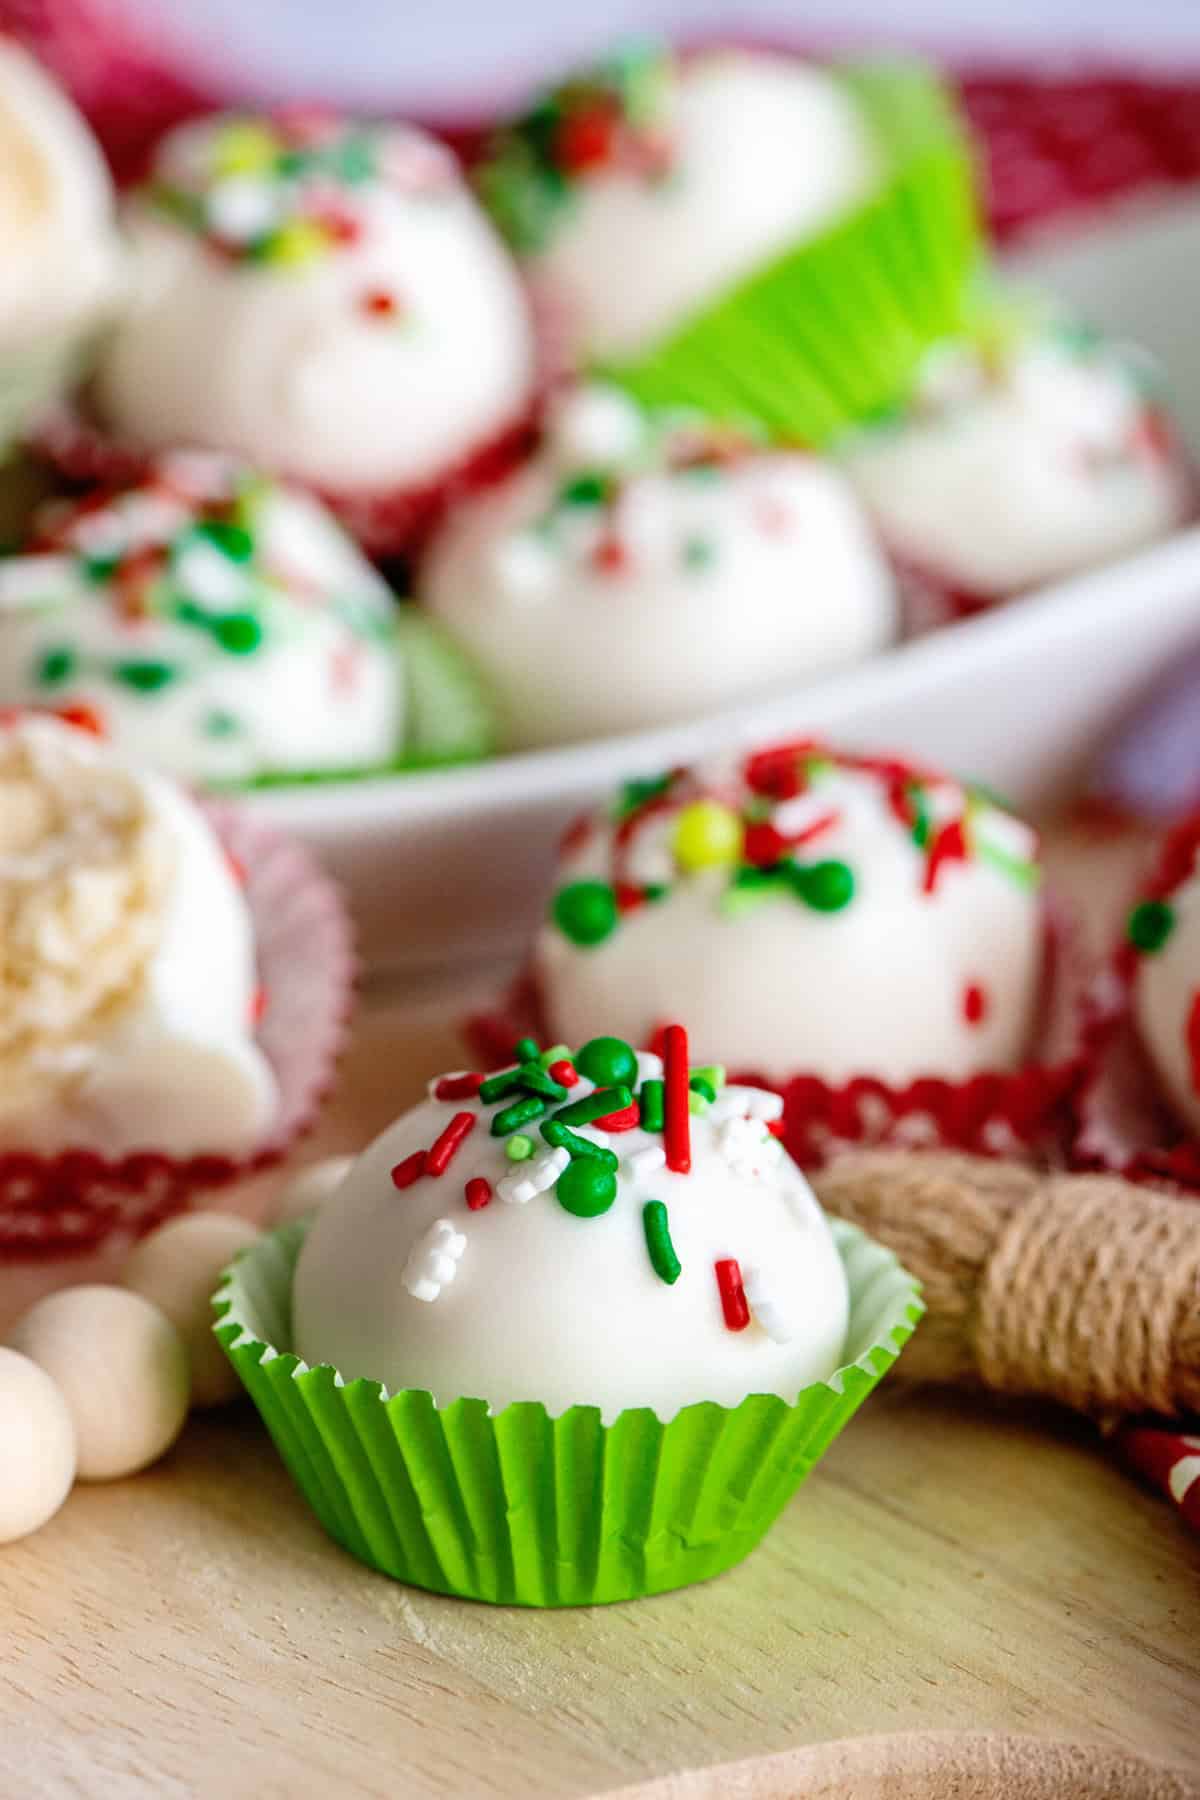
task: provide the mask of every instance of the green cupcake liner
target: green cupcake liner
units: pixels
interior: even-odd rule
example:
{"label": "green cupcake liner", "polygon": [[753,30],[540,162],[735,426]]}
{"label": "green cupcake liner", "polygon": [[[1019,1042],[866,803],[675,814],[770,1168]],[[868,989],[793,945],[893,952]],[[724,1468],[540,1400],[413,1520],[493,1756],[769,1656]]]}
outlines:
{"label": "green cupcake liner", "polygon": [[918,1285],[889,1252],[848,1223],[830,1221],[851,1289],[848,1361],[830,1380],[805,1387],[791,1405],[774,1395],[753,1395],[731,1410],[709,1402],[687,1407],[664,1425],[650,1409],[628,1409],[606,1427],[597,1408],[578,1406],[554,1418],[540,1404],[518,1403],[490,1416],[484,1401],[463,1399],[439,1410],[426,1390],[404,1390],[389,1397],[379,1383],[342,1380],[331,1366],[309,1367],[290,1351],[292,1275],[309,1223],[301,1219],[264,1238],[232,1265],[215,1295],[216,1333],[260,1413],[288,1469],[330,1535],[360,1560],[405,1583],[459,1597],[504,1604],[567,1606],[633,1599],[708,1578],[733,1566],[758,1544],[819,1457],[895,1360],[923,1311]]}
{"label": "green cupcake liner", "polygon": [[970,311],[973,283],[982,263],[982,238],[969,139],[950,96],[930,71],[918,65],[848,65],[838,73],[874,127],[893,172],[875,198],[845,219],[752,275],[644,354],[631,361],[606,364],[601,372],[650,406],[691,405],[725,421],[752,413],[776,436],[822,448],[850,427],[890,408],[909,387],[919,357],[932,343],[960,332]]}

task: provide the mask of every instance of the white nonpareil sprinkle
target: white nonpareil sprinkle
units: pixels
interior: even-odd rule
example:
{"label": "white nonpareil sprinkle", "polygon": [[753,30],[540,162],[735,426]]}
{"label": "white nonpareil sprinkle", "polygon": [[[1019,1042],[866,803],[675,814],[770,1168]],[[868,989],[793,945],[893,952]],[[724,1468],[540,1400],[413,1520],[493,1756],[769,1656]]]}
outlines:
{"label": "white nonpareil sprinkle", "polygon": [[650,1144],[633,1152],[625,1159],[625,1168],[632,1179],[646,1179],[665,1166],[666,1162],[665,1150],[661,1144]]}
{"label": "white nonpareil sprinkle", "polygon": [[442,1218],[435,1221],[411,1249],[402,1274],[402,1283],[412,1297],[423,1302],[433,1302],[438,1298],[444,1286],[453,1281],[468,1240],[449,1220]]}
{"label": "white nonpareil sprinkle", "polygon": [[214,185],[207,199],[207,223],[215,234],[234,243],[244,243],[264,235],[276,224],[279,210],[277,194],[269,183],[247,177],[229,177]]}
{"label": "white nonpareil sprinkle", "polygon": [[714,1125],[736,1119],[754,1119],[766,1124],[782,1118],[784,1108],[782,1096],[764,1090],[731,1084],[720,1091],[711,1105],[707,1116]]}
{"label": "white nonpareil sprinkle", "polygon": [[609,467],[625,462],[637,451],[645,435],[645,422],[635,402],[616,387],[594,384],[578,390],[559,402],[551,416],[551,433],[556,456],[569,466],[594,466]]}
{"label": "white nonpareil sprinkle", "polygon": [[502,1200],[511,1204],[526,1204],[537,1195],[553,1186],[571,1160],[567,1149],[559,1147],[513,1170],[500,1179],[496,1191]]}
{"label": "white nonpareil sprinkle", "polygon": [[765,1131],[759,1121],[742,1117],[728,1119],[718,1127],[716,1138],[718,1152],[734,1174],[744,1178],[760,1178],[775,1168],[782,1150],[777,1141]]}
{"label": "white nonpareil sprinkle", "polygon": [[492,555],[494,573],[501,592],[508,599],[515,602],[532,601],[545,595],[553,581],[556,559],[549,546],[532,532],[521,531],[505,538],[495,546]]}
{"label": "white nonpareil sprinkle", "polygon": [[663,1063],[661,1057],[651,1052],[639,1050],[636,1054],[638,1072],[637,1079],[639,1085],[646,1080],[654,1080],[663,1078]]}
{"label": "white nonpareil sprinkle", "polygon": [[741,1267],[744,1292],[749,1306],[756,1321],[773,1341],[782,1344],[791,1341],[797,1334],[799,1322],[782,1301],[778,1291],[773,1288],[769,1277],[760,1269],[743,1263]]}

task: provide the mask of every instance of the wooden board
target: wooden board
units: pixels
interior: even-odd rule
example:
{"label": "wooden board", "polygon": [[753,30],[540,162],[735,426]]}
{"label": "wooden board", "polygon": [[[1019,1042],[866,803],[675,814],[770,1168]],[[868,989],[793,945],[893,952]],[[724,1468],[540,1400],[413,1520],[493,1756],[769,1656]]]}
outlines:
{"label": "wooden board", "polygon": [[[324,1537],[300,1501],[248,1408],[194,1421],[174,1453],[147,1475],[107,1487],[77,1488],[60,1516],[35,1537],[0,1552],[0,1609],[5,1625],[5,1679],[0,1685],[0,1797],[228,1796],[593,1795],[669,1772],[874,1732],[1000,1730],[1095,1741],[1200,1768],[1200,1541],[1187,1535],[1168,1506],[1113,1466],[1090,1425],[1061,1416],[885,1387],[831,1450],[762,1549],[739,1569],[707,1586],[627,1606],[561,1614],[494,1610],[407,1590],[359,1566]],[[452,1019],[470,995],[378,997],[364,1012],[338,1101],[308,1154],[356,1145],[419,1094],[429,1071],[458,1062]],[[63,1270],[3,1271],[0,1312],[10,1316]],[[248,1211],[267,1202],[262,1184],[241,1197]],[[74,1268],[74,1278],[104,1272],[104,1261]]]}

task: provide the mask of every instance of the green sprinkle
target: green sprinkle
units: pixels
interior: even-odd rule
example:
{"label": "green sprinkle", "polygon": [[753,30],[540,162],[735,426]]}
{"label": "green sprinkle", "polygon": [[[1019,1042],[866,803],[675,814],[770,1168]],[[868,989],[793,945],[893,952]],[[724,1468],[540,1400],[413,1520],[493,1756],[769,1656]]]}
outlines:
{"label": "green sprinkle", "polygon": [[698,1080],[705,1081],[713,1091],[712,1097],[726,1085],[727,1076],[725,1067],[721,1065],[709,1065],[693,1068],[690,1072],[692,1085]]}
{"label": "green sprinkle", "polygon": [[547,1069],[556,1062],[571,1060],[571,1050],[567,1045],[555,1045],[541,1053],[540,1060],[542,1067]]}
{"label": "green sprinkle", "polygon": [[118,663],[112,671],[116,679],[136,691],[146,693],[156,692],[168,686],[175,677],[176,670],[169,664],[156,661]]}
{"label": "green sprinkle", "polygon": [[1173,908],[1164,900],[1148,900],[1137,905],[1130,914],[1127,925],[1128,939],[1138,950],[1147,953],[1154,953],[1160,950],[1167,941],[1175,925],[1175,914]]}
{"label": "green sprinkle", "polygon": [[511,1094],[521,1091],[522,1085],[521,1069],[507,1069],[485,1079],[478,1090],[478,1098],[482,1104],[490,1104]]}
{"label": "green sprinkle", "polygon": [[536,1065],[524,1064],[520,1070],[521,1080],[521,1090],[527,1093],[539,1095],[550,1101],[566,1100],[568,1089],[552,1078],[542,1069],[539,1061]]}
{"label": "green sprinkle", "polygon": [[602,504],[607,497],[611,485],[610,480],[606,475],[596,472],[584,471],[565,481],[558,492],[558,504],[569,506],[594,506]]}
{"label": "green sprinkle", "polygon": [[517,1133],[507,1139],[504,1146],[505,1155],[511,1161],[517,1162],[526,1160],[532,1156],[535,1147],[534,1140],[525,1134]]}
{"label": "green sprinkle", "polygon": [[657,1133],[663,1131],[664,1119],[664,1082],[660,1079],[649,1078],[643,1082],[638,1096],[640,1124],[645,1131]]}
{"label": "green sprinkle", "polygon": [[674,1284],[681,1272],[681,1265],[672,1242],[666,1205],[658,1200],[650,1200],[643,1207],[643,1226],[649,1259],[656,1275],[666,1284]]}
{"label": "green sprinkle", "polygon": [[689,1082],[689,1088],[694,1096],[702,1098],[706,1104],[711,1104],[716,1098],[716,1087],[702,1075],[693,1075]]}
{"label": "green sprinkle", "polygon": [[791,874],[791,865],[782,863],[766,870],[748,864],[738,868],[720,900],[719,909],[723,916],[731,918],[737,917],[776,895]]}
{"label": "green sprinkle", "polygon": [[105,556],[83,557],[82,564],[85,576],[94,583],[101,584],[107,583],[115,573],[121,560],[117,553]]}
{"label": "green sprinkle", "polygon": [[513,1053],[513,1059],[518,1065],[538,1060],[540,1055],[538,1045],[532,1037],[522,1037],[515,1045]]}
{"label": "green sprinkle", "polygon": [[984,839],[979,839],[972,845],[978,858],[1006,875],[1019,886],[1031,891],[1036,890],[1041,884],[1041,870],[1037,863],[1014,856],[990,844]]}
{"label": "green sprinkle", "polygon": [[196,535],[204,538],[230,560],[239,563],[247,561],[253,556],[254,545],[251,533],[239,524],[217,520],[207,520],[196,526]]}
{"label": "green sprinkle", "polygon": [[503,1137],[545,1114],[547,1102],[537,1096],[529,1096],[498,1112],[492,1119],[490,1130],[493,1137]]}
{"label": "green sprinkle", "polygon": [[220,709],[215,709],[207,713],[203,721],[202,728],[205,735],[214,738],[226,738],[237,734],[240,729],[240,722],[234,714]]}
{"label": "green sprinkle", "polygon": [[629,1088],[623,1084],[597,1090],[591,1094],[560,1108],[554,1116],[560,1124],[573,1126],[589,1124],[598,1119],[623,1110],[632,1104],[632,1096]]}
{"label": "green sprinkle", "polygon": [[41,657],[37,667],[36,680],[41,686],[56,686],[71,678],[77,666],[77,659],[73,650],[65,646],[59,646],[48,650]]}
{"label": "green sprinkle", "polygon": [[614,1170],[618,1165],[618,1158],[614,1152],[574,1133],[555,1117],[544,1122],[541,1127],[541,1135],[550,1146],[565,1148],[573,1159],[582,1158],[597,1161]]}
{"label": "green sprinkle", "polygon": [[608,1211],[616,1198],[618,1184],[615,1171],[591,1159],[580,1158],[572,1161],[559,1177],[556,1187],[557,1198],[566,1211],[580,1217],[596,1217]]}
{"label": "green sprinkle", "polygon": [[260,647],[263,639],[263,631],[260,622],[251,614],[244,613],[226,615],[213,620],[211,627],[218,644],[229,654],[240,655],[251,654]]}
{"label": "green sprinkle", "polygon": [[689,1112],[694,1115],[702,1115],[707,1112],[711,1102],[704,1094],[696,1091],[689,1091],[688,1100]]}
{"label": "green sprinkle", "polygon": [[579,946],[598,945],[611,935],[617,924],[618,912],[615,894],[608,884],[598,881],[580,881],[568,885],[557,892],[552,902],[551,915],[562,934]]}
{"label": "green sprinkle", "polygon": [[685,540],[682,550],[682,562],[689,571],[697,572],[710,566],[715,559],[715,547],[710,539],[699,536],[691,536]]}
{"label": "green sprinkle", "polygon": [[796,869],[793,877],[799,897],[812,909],[822,912],[834,912],[842,910],[852,899],[855,886],[853,872],[845,862],[831,860]]}
{"label": "green sprinkle", "polygon": [[638,1066],[636,1053],[628,1043],[616,1037],[600,1036],[588,1041],[578,1052],[574,1059],[575,1066],[580,1073],[599,1086],[623,1085],[630,1086],[636,1081]]}
{"label": "green sprinkle", "polygon": [[665,897],[669,891],[668,883],[651,883],[645,885],[642,890],[643,896],[648,902],[655,902]]}
{"label": "green sprinkle", "polygon": [[660,776],[628,780],[622,785],[616,809],[616,817],[623,818],[638,811],[651,801],[664,795],[670,787],[673,777],[669,772]]}

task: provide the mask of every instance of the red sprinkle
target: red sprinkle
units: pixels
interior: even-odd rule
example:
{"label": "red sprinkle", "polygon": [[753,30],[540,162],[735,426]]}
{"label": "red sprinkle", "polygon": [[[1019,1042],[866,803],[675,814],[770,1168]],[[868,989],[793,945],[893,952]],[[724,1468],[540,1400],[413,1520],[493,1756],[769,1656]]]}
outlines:
{"label": "red sprinkle", "polygon": [[1194,1093],[1200,1096],[1200,990],[1193,997],[1188,1018],[1186,1031],[1190,1065],[1191,1086]]}
{"label": "red sprinkle", "polygon": [[383,288],[368,289],[361,295],[359,303],[360,309],[366,316],[379,319],[391,319],[400,315],[403,310],[401,302],[393,292]]}
{"label": "red sprinkle", "polygon": [[793,846],[807,845],[829,830],[837,826],[841,821],[841,814],[834,809],[818,816],[799,832],[793,835],[790,841]]}
{"label": "red sprinkle", "polygon": [[616,136],[617,121],[608,107],[592,107],[575,113],[562,121],[556,134],[555,148],[560,167],[572,174],[600,167],[607,163],[613,152]]}
{"label": "red sprinkle", "polygon": [[449,1101],[476,1097],[484,1078],[481,1074],[473,1072],[465,1072],[460,1074],[446,1075],[437,1080],[434,1086],[434,1098],[440,1101]]}
{"label": "red sprinkle", "polygon": [[425,1174],[428,1155],[427,1150],[419,1149],[391,1169],[391,1178],[394,1186],[400,1191],[410,1187]]}
{"label": "red sprinkle", "polygon": [[636,910],[646,903],[646,896],[643,889],[632,883],[618,881],[613,888],[618,909],[623,914]]}
{"label": "red sprinkle", "polygon": [[266,1013],[269,1003],[268,991],[264,985],[260,984],[254,990],[251,1001],[250,1018],[252,1026],[257,1026],[262,1020]]}
{"label": "red sprinkle", "polygon": [[492,1187],[485,1177],[475,1177],[468,1180],[465,1185],[465,1197],[468,1208],[472,1210],[480,1210],[488,1205],[492,1197]]}
{"label": "red sprinkle", "polygon": [[619,1132],[636,1128],[640,1121],[639,1109],[636,1102],[609,1115],[597,1118],[593,1123],[596,1127],[608,1131]]}
{"label": "red sprinkle", "polygon": [[988,996],[986,988],[982,984],[973,982],[968,984],[964,989],[962,997],[962,1009],[964,1018],[969,1025],[978,1025],[985,1019],[988,1009]]}
{"label": "red sprinkle", "polygon": [[461,1145],[474,1128],[476,1121],[476,1114],[466,1111],[460,1111],[454,1115],[430,1148],[426,1158],[425,1171],[430,1177],[437,1178],[443,1174]]}
{"label": "red sprinkle", "polygon": [[750,1324],[750,1313],[744,1290],[740,1267],[736,1259],[719,1259],[714,1265],[725,1324],[730,1331],[741,1331]]}
{"label": "red sprinkle", "polygon": [[962,820],[952,820],[938,831],[929,846],[922,890],[927,894],[934,893],[943,868],[953,861],[966,861],[969,854]]}
{"label": "red sprinkle", "polygon": [[747,862],[757,867],[772,867],[782,859],[786,849],[786,839],[770,822],[760,822],[750,825],[744,832],[743,853]]}
{"label": "red sprinkle", "polygon": [[612,575],[619,574],[625,570],[631,560],[626,547],[620,538],[614,534],[608,534],[598,541],[593,552],[593,564],[601,572]]}
{"label": "red sprinkle", "polygon": [[575,818],[565,829],[559,843],[559,854],[564,857],[572,855],[583,849],[589,841],[592,834],[592,821],[589,814],[584,813]]}
{"label": "red sprinkle", "polygon": [[549,1065],[546,1071],[550,1078],[568,1089],[576,1085],[579,1079],[578,1073],[571,1061],[566,1059],[561,1059]]}
{"label": "red sprinkle", "polygon": [[668,1169],[687,1174],[691,1167],[688,1044],[687,1033],[681,1025],[673,1024],[666,1027],[663,1036],[664,1081],[664,1144]]}
{"label": "red sprinkle", "polygon": [[76,703],[55,710],[55,716],[70,726],[86,731],[100,738],[105,738],[108,732],[100,713],[85,703]]}
{"label": "red sprinkle", "polygon": [[767,1122],[766,1127],[769,1134],[778,1139],[783,1139],[786,1132],[786,1124],[784,1118],[781,1116]]}
{"label": "red sprinkle", "polygon": [[245,866],[239,857],[230,850],[226,850],[226,861],[230,872],[236,884],[240,887],[246,887],[247,877]]}

